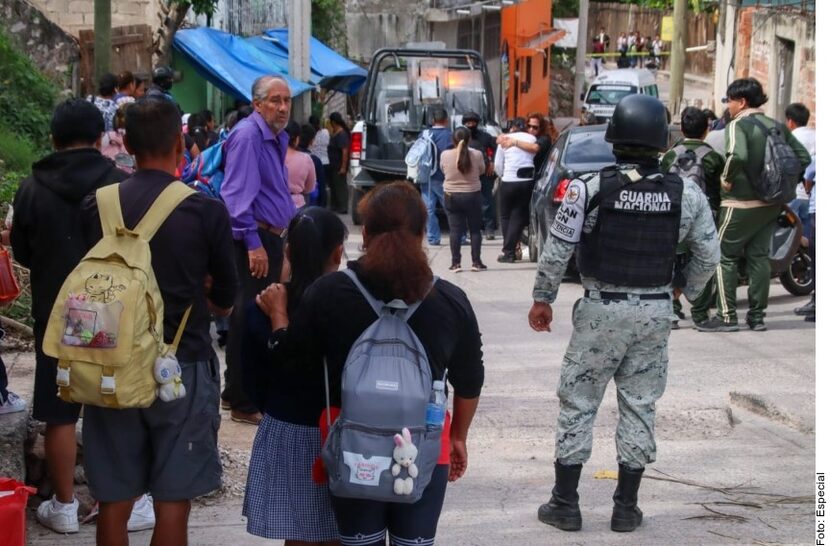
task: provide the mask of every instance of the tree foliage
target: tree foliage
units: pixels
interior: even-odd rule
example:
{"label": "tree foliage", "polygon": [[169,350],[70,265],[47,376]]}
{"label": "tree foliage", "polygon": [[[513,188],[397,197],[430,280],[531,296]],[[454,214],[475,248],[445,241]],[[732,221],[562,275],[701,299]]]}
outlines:
{"label": "tree foliage", "polygon": [[184,22],[188,12],[191,8],[198,15],[213,15],[218,0],[167,0],[161,2],[160,9],[158,16],[160,24],[154,44],[155,52],[158,57],[158,64],[169,65],[172,59],[172,45],[175,34]]}
{"label": "tree foliage", "polygon": [[345,53],[346,45],[345,7],[342,0],[312,0],[312,35],[316,38],[330,47]]}
{"label": "tree foliage", "polygon": [[51,115],[57,95],[56,86],[38,70],[26,56],[16,49],[5,35],[0,32],[0,122],[12,132],[25,138],[39,147],[47,147]]}

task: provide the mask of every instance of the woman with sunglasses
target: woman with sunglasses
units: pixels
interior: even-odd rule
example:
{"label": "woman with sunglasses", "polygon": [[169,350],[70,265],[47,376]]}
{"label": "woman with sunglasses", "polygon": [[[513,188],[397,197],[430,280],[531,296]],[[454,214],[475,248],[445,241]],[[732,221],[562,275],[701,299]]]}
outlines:
{"label": "woman with sunglasses", "polygon": [[499,144],[494,160],[496,173],[501,177],[501,183],[498,191],[499,195],[500,221],[503,237],[502,254],[496,260],[501,263],[513,263],[522,257],[516,253],[523,229],[529,224],[529,203],[531,198],[535,171],[534,162],[534,153],[525,148],[530,145],[536,146],[536,137],[527,132],[524,119],[518,118],[510,121],[510,133],[501,135],[497,140]]}

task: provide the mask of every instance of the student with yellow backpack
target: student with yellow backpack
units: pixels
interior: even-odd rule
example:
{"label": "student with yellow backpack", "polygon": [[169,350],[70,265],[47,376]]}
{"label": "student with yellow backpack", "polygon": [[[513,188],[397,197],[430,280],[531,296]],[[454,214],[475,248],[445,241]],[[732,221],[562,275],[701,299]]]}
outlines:
{"label": "student with yellow backpack", "polygon": [[219,364],[209,336],[210,314],[229,315],[237,285],[229,217],[222,203],[202,195],[176,180],[174,173],[184,147],[178,112],[173,102],[149,97],[127,106],[125,144],[138,163],[136,173],[121,184],[99,190],[83,202],[80,221],[90,251],[67,278],[55,302],[43,348],[59,359],[58,384],[61,398],[85,403],[84,464],[92,495],[100,502],[97,535],[98,544],[127,543],[127,523],[134,499],[147,491],[153,496],[157,518],[153,543],[186,544],[190,500],[222,485],[217,440],[219,421]]}

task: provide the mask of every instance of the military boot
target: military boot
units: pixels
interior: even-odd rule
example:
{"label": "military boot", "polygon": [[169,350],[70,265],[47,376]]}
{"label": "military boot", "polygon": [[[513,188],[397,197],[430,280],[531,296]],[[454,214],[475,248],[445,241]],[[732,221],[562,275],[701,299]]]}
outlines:
{"label": "military boot", "polygon": [[582,464],[572,465],[563,465],[557,460],[555,464],[556,479],[551,498],[547,503],[540,506],[538,510],[538,519],[542,522],[566,531],[575,531],[581,529],[582,520],[578,503],[579,497],[577,490],[582,468]]}
{"label": "military boot", "polygon": [[622,532],[629,532],[635,530],[642,522],[642,512],[637,506],[637,495],[644,469],[633,469],[619,463],[618,485],[613,496],[614,505],[611,522],[611,531]]}

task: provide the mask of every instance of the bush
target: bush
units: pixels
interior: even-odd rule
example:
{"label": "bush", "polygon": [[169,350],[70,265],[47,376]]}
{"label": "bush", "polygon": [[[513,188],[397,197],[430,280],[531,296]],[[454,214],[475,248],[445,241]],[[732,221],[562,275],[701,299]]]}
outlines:
{"label": "bush", "polygon": [[[26,137],[37,148],[46,148],[49,144],[48,140],[50,120],[57,96],[57,88],[50,80],[40,73],[27,57],[17,50],[3,33],[0,33],[0,119],[11,132]],[[0,147],[0,154],[4,153]]]}
{"label": "bush", "polygon": [[0,159],[3,163],[2,170],[11,171],[29,172],[33,163],[39,158],[39,154],[32,142],[25,138],[17,135],[7,128],[0,124]]}

